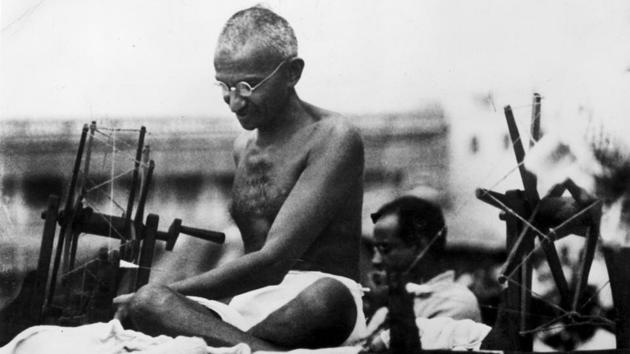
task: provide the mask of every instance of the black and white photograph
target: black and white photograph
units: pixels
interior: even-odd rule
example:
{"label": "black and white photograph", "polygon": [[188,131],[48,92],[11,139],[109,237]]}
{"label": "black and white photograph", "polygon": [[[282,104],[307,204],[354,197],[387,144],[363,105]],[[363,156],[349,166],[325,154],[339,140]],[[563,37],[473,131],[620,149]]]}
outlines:
{"label": "black and white photograph", "polygon": [[0,9],[0,354],[73,353],[348,354],[446,352],[507,353],[577,352],[622,353],[630,348],[630,1],[506,0],[234,0],[1,0]]}

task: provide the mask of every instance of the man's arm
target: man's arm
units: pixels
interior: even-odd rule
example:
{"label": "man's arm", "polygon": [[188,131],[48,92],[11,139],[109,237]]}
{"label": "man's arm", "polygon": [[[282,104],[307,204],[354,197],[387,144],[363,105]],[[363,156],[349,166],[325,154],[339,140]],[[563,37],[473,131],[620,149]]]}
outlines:
{"label": "man's arm", "polygon": [[243,292],[279,282],[295,262],[299,259],[348,199],[358,183],[362,183],[363,165],[363,145],[359,132],[344,123],[334,124],[327,123],[318,133],[319,138],[314,144],[307,157],[306,166],[270,228],[265,245],[259,250],[245,255],[216,269],[172,284],[172,289],[184,294],[215,298],[229,297]]}

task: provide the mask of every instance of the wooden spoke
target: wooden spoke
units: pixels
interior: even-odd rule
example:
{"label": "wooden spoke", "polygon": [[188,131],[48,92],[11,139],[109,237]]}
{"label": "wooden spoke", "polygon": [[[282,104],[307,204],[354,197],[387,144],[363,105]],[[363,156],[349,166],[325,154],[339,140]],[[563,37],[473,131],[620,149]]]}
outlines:
{"label": "wooden spoke", "polygon": [[66,234],[66,230],[69,226],[70,219],[67,215],[76,203],[74,199],[74,195],[84,148],[88,131],[88,126],[84,125],[79,143],[79,147],[76,156],[67,197],[64,210],[62,211],[64,215],[61,220],[60,229],[54,261],[50,284],[47,297],[47,303],[52,305],[52,298],[55,292],[56,282],[63,250],[64,246],[64,239]]}
{"label": "wooden spoke", "polygon": [[525,153],[520,135],[512,110],[510,106],[506,106],[504,110],[508,127],[509,134],[511,139],[517,163],[519,167],[519,171],[526,195],[527,200],[533,205],[537,203],[539,199],[538,193],[536,187],[536,179],[533,174],[525,169],[523,162],[525,158]]}
{"label": "wooden spoke", "polygon": [[571,309],[575,312],[579,310],[582,305],[580,302],[582,300],[581,295],[585,290],[586,288],[591,267],[595,253],[599,236],[598,230],[600,225],[596,224],[588,228],[584,245],[582,252],[581,260],[576,282],[576,287]]}

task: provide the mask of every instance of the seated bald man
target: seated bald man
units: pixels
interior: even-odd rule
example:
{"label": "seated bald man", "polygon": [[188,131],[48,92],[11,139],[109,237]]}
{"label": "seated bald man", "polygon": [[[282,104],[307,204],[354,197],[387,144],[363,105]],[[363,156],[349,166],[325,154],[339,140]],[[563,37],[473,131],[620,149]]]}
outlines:
{"label": "seated bald man", "polygon": [[[362,182],[364,161],[362,140],[357,130],[338,114],[319,108],[300,99],[295,90],[305,63],[297,55],[297,43],[293,30],[285,19],[265,8],[254,7],[237,12],[229,19],[220,35],[214,58],[216,77],[224,99],[245,131],[234,143],[235,174],[230,212],[241,233],[246,255],[209,271],[165,286],[147,285],[134,294],[122,295],[114,300],[119,306],[118,316],[127,316],[137,329],[149,334],[202,336],[212,346],[229,346],[242,342],[249,344],[254,350],[328,347],[342,345],[362,336],[365,327],[358,276],[359,246],[363,189]],[[233,297],[228,305],[214,300]]]}

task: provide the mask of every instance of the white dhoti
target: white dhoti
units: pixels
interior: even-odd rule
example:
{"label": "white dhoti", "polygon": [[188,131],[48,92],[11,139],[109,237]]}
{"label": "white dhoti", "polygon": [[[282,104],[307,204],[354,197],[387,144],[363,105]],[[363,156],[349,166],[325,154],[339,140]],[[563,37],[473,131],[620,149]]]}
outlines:
{"label": "white dhoti", "polygon": [[366,330],[365,317],[363,311],[362,297],[363,293],[362,287],[357,282],[345,277],[314,271],[289,271],[281,283],[254,290],[235,296],[228,305],[220,302],[199,297],[191,296],[189,298],[207,307],[219,315],[223,321],[227,322],[243,331],[247,331],[255,325],[261,322],[271,314],[295,298],[306,288],[322,278],[330,278],[338,280],[348,288],[355,302],[357,314],[354,329],[343,344],[346,345],[354,342],[364,337]]}

